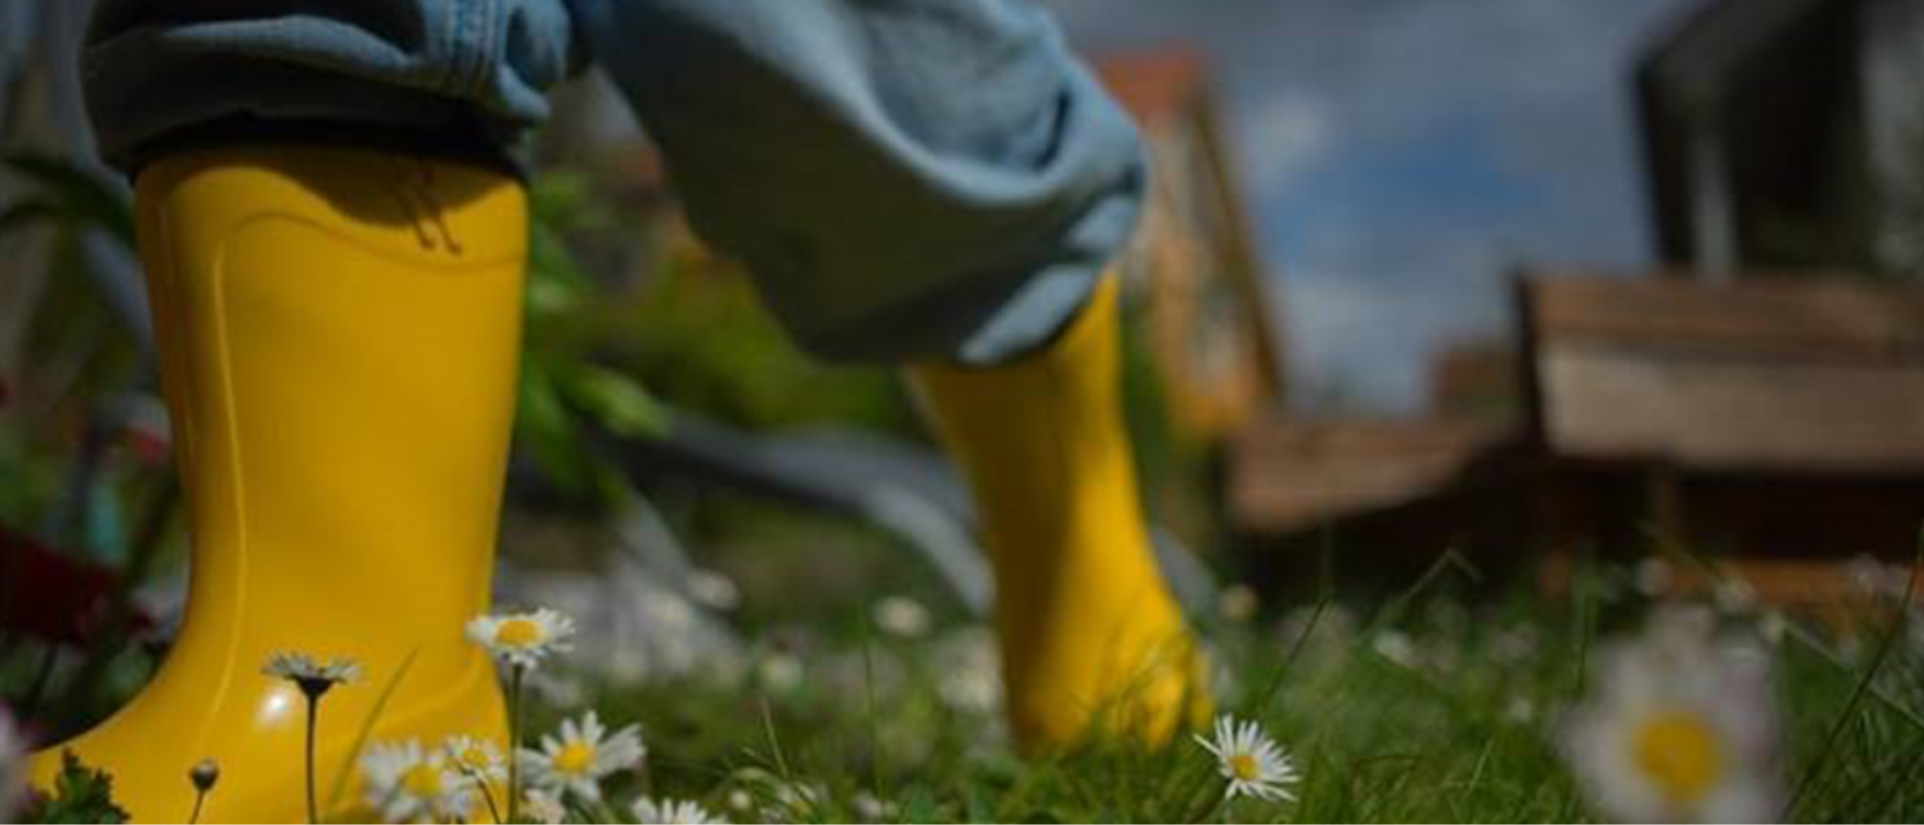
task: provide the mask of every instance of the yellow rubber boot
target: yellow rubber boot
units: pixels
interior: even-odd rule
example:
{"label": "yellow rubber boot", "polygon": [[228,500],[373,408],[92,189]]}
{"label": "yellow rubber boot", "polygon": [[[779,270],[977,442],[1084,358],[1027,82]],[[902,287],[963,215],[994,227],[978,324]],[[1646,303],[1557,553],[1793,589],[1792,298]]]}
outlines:
{"label": "yellow rubber boot", "polygon": [[1114,280],[1106,279],[1084,312],[1049,349],[1016,363],[996,368],[920,367],[911,374],[926,407],[972,488],[998,585],[997,619],[1011,727],[1021,744],[1032,750],[1072,746],[1095,734],[1121,734],[1152,745],[1162,743],[1182,724],[1206,712],[1207,701],[1193,645],[1153,558],[1140,505],[1127,434],[1121,422],[1118,323]]}
{"label": "yellow rubber boot", "polygon": [[352,658],[364,667],[362,683],[333,689],[320,704],[316,759],[322,815],[354,815],[353,747],[371,718],[370,741],[419,737],[429,747],[452,733],[506,740],[502,697],[489,658],[463,639],[463,622],[486,610],[513,403],[526,237],[525,193],[512,179],[481,168],[366,151],[276,146],[183,154],[153,164],[136,181],[139,227],[194,544],[190,594],[180,635],[153,681],[122,710],[91,731],[33,756],[32,778],[45,789],[65,748],[113,774],[115,796],[137,821],[184,821],[194,807],[189,768],[205,757],[218,761],[220,774],[201,821],[304,821],[304,699],[297,689],[260,672],[272,651]]}

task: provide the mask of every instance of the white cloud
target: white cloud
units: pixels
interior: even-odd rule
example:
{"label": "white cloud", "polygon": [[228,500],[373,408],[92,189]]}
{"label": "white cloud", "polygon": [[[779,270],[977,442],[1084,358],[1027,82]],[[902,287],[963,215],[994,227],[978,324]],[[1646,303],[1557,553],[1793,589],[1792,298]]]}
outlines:
{"label": "white cloud", "polygon": [[1236,119],[1235,140],[1246,190],[1259,192],[1288,191],[1296,175],[1311,166],[1331,149],[1332,131],[1328,116],[1323,106],[1306,96],[1294,94],[1279,94],[1253,103]]}

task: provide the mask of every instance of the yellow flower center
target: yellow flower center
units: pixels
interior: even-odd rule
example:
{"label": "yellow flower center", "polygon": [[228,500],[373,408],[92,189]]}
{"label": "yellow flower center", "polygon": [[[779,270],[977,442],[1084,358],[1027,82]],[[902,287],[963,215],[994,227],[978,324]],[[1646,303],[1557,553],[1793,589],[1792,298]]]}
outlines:
{"label": "yellow flower center", "polygon": [[1701,800],[1723,775],[1724,755],[1715,734],[1701,717],[1686,712],[1662,711],[1651,715],[1641,723],[1633,739],[1634,760],[1637,766],[1660,790],[1668,802],[1674,805],[1688,805]]}
{"label": "yellow flower center", "polygon": [[419,798],[433,798],[443,795],[442,773],[429,764],[422,763],[410,767],[401,778],[401,787],[407,794]]}
{"label": "yellow flower center", "polygon": [[574,775],[586,775],[594,765],[596,754],[595,745],[582,740],[574,740],[566,743],[553,758],[554,769],[559,772]]}
{"label": "yellow flower center", "polygon": [[533,621],[521,618],[512,618],[501,623],[495,632],[495,641],[499,644],[511,647],[527,647],[538,643],[543,635],[540,626]]}
{"label": "yellow flower center", "polygon": [[1252,755],[1244,753],[1230,754],[1226,761],[1230,771],[1236,779],[1244,781],[1256,781],[1260,776],[1260,766],[1256,758]]}
{"label": "yellow flower center", "polygon": [[489,762],[488,755],[480,746],[473,746],[461,752],[458,756],[459,761],[464,765],[473,768],[481,768],[487,766]]}

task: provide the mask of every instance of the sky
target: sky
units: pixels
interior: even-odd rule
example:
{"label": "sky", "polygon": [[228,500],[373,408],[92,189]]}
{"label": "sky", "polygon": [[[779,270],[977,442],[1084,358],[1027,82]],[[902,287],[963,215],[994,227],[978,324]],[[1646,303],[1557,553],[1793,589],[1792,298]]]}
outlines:
{"label": "sky", "polygon": [[1209,57],[1250,211],[1272,279],[1273,313],[1285,338],[1291,391],[1302,407],[1413,415],[1424,407],[1429,357],[1451,342],[1508,334],[1510,275],[1523,264],[1635,274],[1653,258],[1629,74],[1638,50],[1699,0],[1048,0],[1079,48],[1090,52],[1188,42]]}

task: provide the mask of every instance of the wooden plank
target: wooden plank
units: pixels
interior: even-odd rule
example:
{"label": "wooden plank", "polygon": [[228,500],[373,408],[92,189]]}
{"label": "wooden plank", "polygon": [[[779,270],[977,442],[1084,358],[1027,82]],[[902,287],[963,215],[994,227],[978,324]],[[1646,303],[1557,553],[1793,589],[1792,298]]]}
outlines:
{"label": "wooden plank", "polygon": [[1534,432],[1551,456],[1586,460],[1668,462],[1684,470],[1816,473],[1912,473],[1924,471],[1924,291],[1834,280],[1756,280],[1720,287],[1673,280],[1545,279],[1526,282],[1525,319]]}
{"label": "wooden plank", "polygon": [[1736,352],[1759,357],[1831,357],[1915,360],[1924,357],[1924,290],[1871,287],[1862,281],[1814,276],[1798,278],[1754,279],[1735,285],[1718,287],[1672,279],[1550,278],[1530,281],[1531,319],[1543,343],[1615,342],[1638,346]]}
{"label": "wooden plank", "polygon": [[1538,357],[1537,365],[1543,398],[1539,407],[1546,444],[1557,456],[1596,460],[1658,460],[1702,470],[1913,471],[1924,469],[1924,370],[1878,365],[1779,363],[1695,357],[1595,347],[1557,347]]}
{"label": "wooden plank", "polygon": [[1341,516],[1402,504],[1446,487],[1473,461],[1501,439],[1503,429],[1460,422],[1428,421],[1407,422],[1350,420],[1314,422],[1269,420],[1249,429],[1231,451],[1229,503],[1233,520],[1239,528],[1256,531],[1288,532]]}

